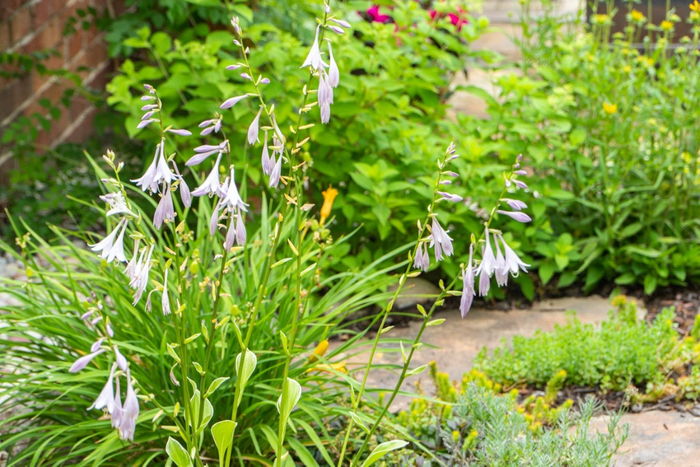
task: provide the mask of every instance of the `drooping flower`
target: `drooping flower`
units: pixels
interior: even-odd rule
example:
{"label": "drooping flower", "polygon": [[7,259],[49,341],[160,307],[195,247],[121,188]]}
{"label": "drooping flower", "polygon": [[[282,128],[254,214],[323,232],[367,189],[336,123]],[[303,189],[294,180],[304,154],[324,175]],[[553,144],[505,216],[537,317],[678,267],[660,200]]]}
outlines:
{"label": "drooping flower", "polygon": [[246,242],[247,238],[247,234],[242,215],[240,211],[236,214],[236,243],[240,246],[244,246]]}
{"label": "drooping flower", "polygon": [[210,220],[210,235],[212,235],[213,236],[216,232],[218,228],[218,224],[219,210],[218,206],[215,206],[212,211],[212,214]]}
{"label": "drooping flower", "polygon": [[161,182],[169,183],[177,178],[170,170],[164,155],[165,140],[163,138],[156,148],[156,152],[153,160],[146,172],[142,177],[136,180],[132,180],[137,186],[141,187],[143,191],[149,190],[153,193],[157,192]]}
{"label": "drooping flower", "polygon": [[432,235],[434,250],[436,261],[441,261],[443,258],[443,254],[448,257],[453,254],[453,247],[451,238],[438,222],[436,217],[433,217],[432,226]]}
{"label": "drooping flower", "polygon": [[136,305],[142,296],[147,286],[151,264],[151,259],[155,244],[149,248],[142,251],[130,282],[130,287],[135,290],[133,305]]}
{"label": "drooping flower", "polygon": [[317,70],[321,67],[325,67],[328,65],[323,62],[320,51],[318,40],[320,25],[318,27],[317,25],[314,41],[310,51],[302,65],[301,68],[311,66],[313,70]]}
{"label": "drooping flower", "polygon": [[324,202],[321,208],[320,213],[320,222],[322,226],[326,219],[330,216],[334,201],[338,194],[338,190],[333,188],[331,184],[328,189],[322,192]]}
{"label": "drooping flower", "polygon": [[452,202],[461,202],[463,199],[463,197],[446,192],[440,191],[436,192],[442,196],[443,197],[439,199],[436,201],[446,200]]}
{"label": "drooping flower", "polygon": [[156,229],[160,229],[164,221],[173,222],[176,215],[173,204],[172,196],[172,192],[170,188],[170,184],[167,184],[161,196],[161,199],[154,214],[153,222]]}
{"label": "drooping flower", "polygon": [[183,177],[180,177],[180,183],[179,185],[180,189],[180,193],[181,199],[185,208],[189,208],[191,205],[191,193],[189,187]]}
{"label": "drooping flower", "polygon": [[103,338],[99,338],[91,347],[90,351],[93,352],[95,352],[100,349],[101,346],[104,339]]}
{"label": "drooping flower", "polygon": [[430,260],[429,255],[427,251],[427,247],[425,241],[418,246],[416,251],[416,255],[414,259],[413,267],[416,269],[420,269],[427,273],[430,266]]}
{"label": "drooping flower", "polygon": [[331,86],[328,82],[328,77],[323,69],[319,74],[318,100],[319,106],[329,105],[333,103],[333,90]]}
{"label": "drooping flower", "polygon": [[336,88],[339,84],[340,76],[338,67],[334,58],[330,41],[328,42],[329,56],[329,64],[328,77],[327,82],[332,88]]}
{"label": "drooping flower", "polygon": [[106,214],[106,218],[114,215],[128,215],[133,217],[137,217],[128,207],[125,200],[124,195],[120,192],[116,192],[114,193],[110,193],[100,196],[100,199],[107,203],[110,208]]}
{"label": "drooping flower", "polygon": [[113,413],[115,404],[114,385],[114,372],[118,364],[114,363],[111,368],[111,372],[105,385],[95,401],[87,410],[107,408],[107,413]]}
{"label": "drooping flower", "polygon": [[101,241],[93,245],[88,245],[93,252],[102,252],[100,256],[108,262],[110,262],[116,259],[121,262],[126,262],[127,260],[124,251],[123,241],[127,225],[126,219],[122,219],[117,225],[112,232]]}
{"label": "drooping flower", "polygon": [[223,109],[227,109],[232,107],[239,102],[244,99],[248,97],[247,94],[243,94],[245,95],[236,96],[228,99],[223,103],[221,104],[220,108]]}
{"label": "drooping flower", "polygon": [[523,209],[527,208],[527,204],[519,200],[504,198],[503,201],[504,201],[513,209],[519,211]]}
{"label": "drooping flower", "polygon": [[482,250],[482,259],[476,273],[479,277],[479,296],[485,296],[488,294],[490,287],[490,279],[495,271],[497,263],[490,242],[490,234],[487,226],[486,228],[485,235],[485,244]]}
{"label": "drooping flower", "polygon": [[269,176],[274,168],[274,159],[270,157],[268,147],[268,138],[267,131],[265,131],[264,145],[262,152],[261,161],[262,169],[264,174]]}
{"label": "drooping flower", "polygon": [[520,270],[527,272],[527,268],[531,266],[523,262],[507,243],[505,241],[501,234],[497,237],[502,243],[504,248],[505,254],[505,266],[515,278],[518,275]]}
{"label": "drooping flower", "polygon": [[498,210],[497,212],[500,214],[506,215],[519,222],[524,223],[530,222],[532,219],[526,214],[520,211],[510,211]]}
{"label": "drooping flower", "polygon": [[196,154],[189,159],[185,164],[187,166],[194,166],[199,164],[205,160],[212,155],[217,153],[226,152],[228,148],[228,140],[224,140],[218,145],[203,145],[193,148]]}
{"label": "drooping flower", "polygon": [[115,380],[115,387],[114,408],[112,412],[111,422],[112,428],[119,428],[121,424],[123,415],[123,411],[121,399],[120,387],[119,376],[117,376]]}
{"label": "drooping flower", "polygon": [[330,108],[330,104],[323,104],[325,105],[320,105],[321,121],[323,124],[327,124],[330,120],[331,112]]}
{"label": "drooping flower", "polygon": [[95,357],[105,352],[105,349],[101,349],[91,353],[77,359],[72,365],[69,370],[70,373],[76,373],[80,371],[86,367]]}
{"label": "drooping flower", "polygon": [[252,145],[259,141],[259,119],[263,108],[261,105],[256,116],[249,126],[247,137],[247,140],[250,145]]}
{"label": "drooping flower", "polygon": [[270,174],[269,183],[269,188],[277,188],[281,177],[282,155],[280,155],[276,161]]}
{"label": "drooping flower", "polygon": [[166,129],[165,132],[167,132],[175,134],[182,136],[189,136],[193,134],[189,131],[184,129]]}
{"label": "drooping flower", "polygon": [[228,251],[232,248],[235,241],[236,233],[236,231],[233,219],[232,219],[227,232],[225,239],[224,247],[226,251]]}
{"label": "drooping flower", "polygon": [[461,317],[464,319],[471,308],[475,294],[474,286],[475,280],[473,264],[473,243],[470,246],[469,258],[466,270],[462,270],[463,280],[463,289],[460,304]]}
{"label": "drooping flower", "polygon": [[505,259],[502,252],[497,239],[494,233],[494,243],[496,247],[496,267],[494,273],[495,273],[496,281],[499,287],[507,286],[509,270],[506,266]]}
{"label": "drooping flower", "polygon": [[127,371],[126,370],[128,366],[126,358],[123,355],[119,350],[117,345],[114,345],[113,348],[115,354],[116,362],[117,366],[123,371]]}
{"label": "drooping flower", "polygon": [[135,432],[135,424],[139,414],[139,404],[131,380],[130,372],[127,370],[126,376],[127,382],[127,391],[122,410],[121,418],[119,426],[120,436],[123,440],[133,441],[133,437]]}
{"label": "drooping flower", "polygon": [[212,169],[210,173],[202,184],[192,192],[192,196],[197,196],[211,195],[219,192],[220,188],[219,167],[223,152],[219,151],[217,158]]}
{"label": "drooping flower", "polygon": [[234,176],[235,172],[233,167],[231,167],[230,176],[230,181],[226,189],[226,193],[219,203],[219,208],[227,208],[229,212],[233,213],[238,209],[247,212],[247,208],[248,204],[244,203],[240,196],[236,185]]}

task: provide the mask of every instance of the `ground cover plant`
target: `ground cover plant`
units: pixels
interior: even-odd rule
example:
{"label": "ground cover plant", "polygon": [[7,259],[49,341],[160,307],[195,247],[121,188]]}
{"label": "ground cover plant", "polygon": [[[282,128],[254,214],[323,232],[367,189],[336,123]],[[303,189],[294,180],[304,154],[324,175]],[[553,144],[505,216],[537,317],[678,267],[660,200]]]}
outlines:
{"label": "ground cover plant", "polygon": [[[499,288],[528,267],[508,244],[506,232],[496,228],[505,219],[528,223],[527,204],[513,197],[527,187],[522,156],[516,156],[505,171],[483,223],[468,235],[469,244],[454,243],[442,220],[462,198],[452,191],[460,177],[457,149],[453,142],[435,150],[436,164],[421,181],[431,194],[424,216],[417,219],[415,236],[362,269],[324,274],[325,260],[350,237],[333,238],[332,216],[337,190],[328,186],[319,209],[306,197],[306,167],[312,164],[311,134],[334,125],[335,91],[346,78],[332,44],[352,31],[351,25],[325,4],[322,8],[299,73],[281,78],[302,88],[297,105],[268,101],[266,91],[274,82],[255,67],[245,22],[235,15],[229,23],[239,56],[223,67],[238,80],[216,111],[196,125],[200,141],[179,165],[180,141],[197,138],[170,115],[158,88],[146,82],[132,100],[140,109],[139,129],[154,128],[157,141],[151,160],[139,178],[110,150],[100,160],[89,159],[103,190],[101,196],[80,201],[106,218],[107,234],[54,228],[55,239],[45,240],[24,220],[12,219],[17,245],[1,244],[4,250],[26,264],[26,280],[3,280],[4,288],[16,302],[2,312],[3,379],[0,383],[0,408],[9,415],[0,425],[8,434],[0,443],[10,454],[9,465],[133,465],[173,463],[179,467],[205,464],[320,465],[370,465],[407,444],[412,435],[386,415],[406,376],[422,373],[426,367],[410,368],[424,328],[443,324],[432,316],[449,296],[460,296],[462,316],[466,315],[476,294],[487,295],[493,279]],[[404,357],[394,388],[370,388],[367,382],[380,341],[392,337],[386,321],[408,277],[415,277],[462,249],[468,252],[459,274],[441,288],[430,309],[416,308],[422,329],[412,343],[397,343]],[[250,103],[244,141],[230,140],[228,116]],[[381,303],[381,310],[360,333],[351,327],[354,310]],[[257,197],[248,195],[249,173],[259,171],[267,189]],[[365,351],[367,364],[347,369],[345,358]],[[348,333],[351,337],[329,352],[329,338]],[[330,433],[326,426],[335,419],[343,421],[341,433]],[[241,163],[232,156],[239,150],[255,155]],[[338,437],[338,456],[331,457],[327,446]],[[361,340],[374,325],[378,331],[373,340]],[[391,281],[399,286],[390,294],[383,292]],[[406,259],[396,262],[389,260],[404,253]],[[386,397],[376,397],[379,390],[388,389]]]}
{"label": "ground cover plant", "polygon": [[[600,413],[600,405],[593,399],[588,399],[575,410],[571,409],[571,402],[552,408],[554,388],[549,388],[545,396],[531,396],[520,402],[517,389],[505,392],[501,385],[490,380],[481,372],[473,370],[465,374],[459,382],[450,382],[449,375],[439,372],[433,361],[430,365],[430,380],[435,390],[435,399],[423,398],[412,400],[409,410],[400,412],[397,419],[422,443],[436,453],[439,465],[539,465],[612,465],[611,456],[622,445],[627,435],[627,426],[619,423],[619,413],[610,417],[606,434],[590,432],[589,425],[594,414]],[[397,457],[396,465],[411,465],[418,460],[432,466],[432,461],[414,452]]]}
{"label": "ground cover plant", "polygon": [[657,315],[651,324],[639,318],[636,303],[618,295],[613,302],[616,308],[597,330],[593,325],[583,324],[572,315],[565,326],[557,326],[553,332],[537,332],[532,338],[518,337],[491,352],[483,349],[475,361],[475,367],[493,381],[508,388],[518,387],[543,388],[554,383],[556,387],[597,387],[603,394],[623,390],[627,397],[625,405],[656,401],[669,397],[679,400],[698,400],[698,372],[697,365],[700,360],[700,325],[696,324],[690,336],[682,337],[676,332],[673,309],[666,309]]}

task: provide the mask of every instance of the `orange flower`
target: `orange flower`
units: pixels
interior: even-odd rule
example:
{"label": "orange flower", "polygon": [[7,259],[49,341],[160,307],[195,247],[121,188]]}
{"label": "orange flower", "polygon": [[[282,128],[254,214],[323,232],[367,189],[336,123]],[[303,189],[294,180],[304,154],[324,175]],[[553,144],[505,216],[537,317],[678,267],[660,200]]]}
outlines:
{"label": "orange flower", "polygon": [[322,192],[324,198],[324,202],[321,209],[320,214],[320,222],[322,225],[330,215],[334,201],[334,200],[338,194],[338,190],[334,189],[331,184],[328,189]]}

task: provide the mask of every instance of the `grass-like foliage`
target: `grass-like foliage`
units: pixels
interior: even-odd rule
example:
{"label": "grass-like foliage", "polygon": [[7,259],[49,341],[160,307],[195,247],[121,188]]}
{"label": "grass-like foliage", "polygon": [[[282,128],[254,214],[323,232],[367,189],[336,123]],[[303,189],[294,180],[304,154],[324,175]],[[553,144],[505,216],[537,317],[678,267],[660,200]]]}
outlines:
{"label": "grass-like foliage", "polygon": [[664,309],[651,324],[637,318],[637,305],[619,296],[616,300],[618,307],[601,325],[599,329],[589,324],[583,324],[572,315],[566,325],[558,326],[551,332],[536,332],[534,336],[529,338],[518,336],[514,338],[511,345],[505,344],[490,353],[484,348],[476,359],[476,366],[490,378],[504,385],[526,385],[543,387],[563,369],[566,373],[563,384],[596,387],[612,390],[625,390],[632,384],[645,392],[665,383],[673,373],[682,374],[685,365],[692,363],[698,354],[693,338],[681,340],[675,328],[673,309]]}
{"label": "grass-like foliage", "polygon": [[[146,312],[143,302],[133,307],[132,294],[121,270],[74,243],[75,237],[55,228],[56,241],[49,243],[30,233],[22,237],[21,255],[5,244],[2,248],[26,263],[27,281],[2,280],[2,291],[10,294],[17,304],[5,307],[0,315],[3,374],[0,389],[0,432],[0,449],[11,452],[11,465],[62,465],[80,462],[84,465],[163,465],[166,460],[164,449],[168,436],[186,421],[176,407],[186,384],[179,368],[173,371],[178,387],[171,382],[170,370],[176,362],[166,347],[177,340],[178,327],[189,330],[186,359],[206,369],[206,374],[187,373],[200,390],[207,391],[214,377],[234,376],[234,361],[240,349],[235,333],[248,331],[251,309],[261,278],[244,272],[244,263],[253,270],[268,260],[271,227],[267,202],[263,202],[260,228],[250,239],[251,248],[239,249],[226,267],[232,269],[220,285],[224,291],[214,332],[219,337],[209,359],[206,335],[212,320],[213,282],[221,262],[211,253],[223,247],[208,240],[206,215],[199,216],[191,241],[182,244],[176,255],[159,246],[158,255],[192,258],[184,267],[182,295],[188,304],[198,300],[190,312],[165,316],[158,310]],[[312,458],[309,449],[318,455],[322,465],[327,454],[319,439],[327,437],[321,417],[334,416],[333,401],[345,393],[332,383],[344,372],[337,355],[354,355],[359,335],[340,323],[354,312],[387,298],[381,291],[393,267],[378,269],[376,263],[369,268],[320,280],[310,291],[310,300],[299,324],[296,346],[289,348],[294,361],[290,374],[304,386],[304,397],[289,419],[297,431],[290,443],[300,458]],[[257,354],[257,363],[240,401],[235,454],[244,464],[265,456],[276,440],[278,414],[275,406],[284,362],[284,350],[280,340],[281,333],[290,334],[293,290],[288,283],[295,262],[286,262],[273,269],[258,320],[252,331],[249,348]],[[130,363],[131,374],[136,381],[142,408],[133,444],[121,440],[101,411],[85,412],[96,399],[110,371],[106,359],[94,358],[94,363],[75,375],[67,372],[74,360],[86,353],[99,334],[80,315],[96,309],[114,329],[110,344],[117,344]],[[234,391],[231,377],[207,397],[220,419],[230,413]],[[355,336],[325,354],[318,352],[309,359],[317,344],[339,334]],[[204,437],[203,457],[218,458],[211,434],[201,432],[197,435]],[[314,258],[320,253],[308,237],[303,254]],[[78,233],[78,241],[92,243],[93,234]],[[162,283],[158,272],[153,279]],[[234,261],[245,256],[248,262]],[[332,246],[322,254],[332,254]],[[97,204],[91,208],[104,212]],[[29,227],[15,225],[19,231]]]}

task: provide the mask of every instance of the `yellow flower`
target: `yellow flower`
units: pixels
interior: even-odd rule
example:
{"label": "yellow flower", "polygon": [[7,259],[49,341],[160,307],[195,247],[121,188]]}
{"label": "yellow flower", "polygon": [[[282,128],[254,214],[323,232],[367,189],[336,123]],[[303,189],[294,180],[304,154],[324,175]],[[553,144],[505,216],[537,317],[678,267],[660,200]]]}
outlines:
{"label": "yellow flower", "polygon": [[641,22],[645,20],[645,18],[644,14],[637,10],[633,10],[631,13],[631,17],[633,21],[637,22]]}
{"label": "yellow flower", "polygon": [[308,373],[314,371],[333,373],[336,372],[347,373],[346,363],[344,361],[342,362],[336,363],[328,365],[329,364],[319,364],[311,368],[306,371]]}
{"label": "yellow flower", "polygon": [[630,73],[632,70],[631,66],[630,65],[626,65],[623,67],[623,71],[626,73]]}
{"label": "yellow flower", "polygon": [[661,22],[661,29],[663,29],[665,31],[670,31],[672,30],[674,25],[673,24],[671,21],[665,20]]}
{"label": "yellow flower", "polygon": [[618,108],[616,104],[611,104],[607,102],[603,102],[603,109],[607,114],[611,115],[617,113]]}
{"label": "yellow flower", "polygon": [[598,24],[606,24],[610,21],[610,17],[608,15],[604,14],[597,14],[595,15],[594,16],[594,22]]}
{"label": "yellow flower", "polygon": [[330,215],[334,201],[334,200],[338,194],[338,190],[334,189],[331,184],[328,189],[322,192],[324,198],[324,202],[321,209],[320,214],[320,222],[322,225]]}
{"label": "yellow flower", "polygon": [[694,3],[690,4],[689,7],[691,11],[698,13],[700,13],[700,2],[699,4],[698,0],[695,0]]}
{"label": "yellow flower", "polygon": [[309,362],[314,362],[319,358],[317,357],[322,356],[325,354],[329,347],[329,342],[327,339],[320,342],[319,343],[309,358]]}

